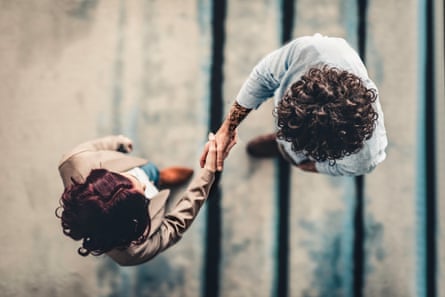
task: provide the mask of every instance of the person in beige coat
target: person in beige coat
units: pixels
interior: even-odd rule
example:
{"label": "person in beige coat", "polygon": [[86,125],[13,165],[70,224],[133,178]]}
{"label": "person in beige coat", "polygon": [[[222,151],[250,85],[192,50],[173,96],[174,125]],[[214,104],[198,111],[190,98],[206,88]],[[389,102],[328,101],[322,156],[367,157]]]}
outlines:
{"label": "person in beige coat", "polygon": [[[180,240],[195,218],[208,196],[213,183],[216,169],[216,151],[214,135],[210,133],[208,144],[210,148],[204,167],[197,172],[185,191],[173,206],[167,209],[166,204],[170,194],[170,189],[160,190],[143,172],[140,167],[149,162],[145,159],[131,156],[124,153],[132,150],[131,140],[123,136],[109,136],[81,144],[63,156],[59,166],[59,170],[65,189],[60,200],[60,204],[55,214],[60,218],[64,234],[75,240],[82,240],[82,245],[77,252],[84,256],[89,254],[96,255],[106,254],[119,264],[124,266],[137,265],[148,261]],[[176,172],[171,170],[166,172],[166,184],[171,184]],[[161,185],[163,175],[161,170]]]}

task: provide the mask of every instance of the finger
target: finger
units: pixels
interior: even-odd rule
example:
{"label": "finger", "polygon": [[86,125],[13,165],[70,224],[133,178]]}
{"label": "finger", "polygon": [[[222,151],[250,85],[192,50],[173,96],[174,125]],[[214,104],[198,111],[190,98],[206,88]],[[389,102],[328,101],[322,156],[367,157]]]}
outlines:
{"label": "finger", "polygon": [[204,147],[203,151],[200,158],[200,167],[203,168],[205,166],[206,160],[208,154],[209,148],[209,144],[208,141]]}
{"label": "finger", "polygon": [[[223,167],[224,155],[224,146],[223,142],[219,141],[219,143],[216,139],[216,135],[214,135],[215,137],[216,156],[216,166],[218,171],[222,171]],[[212,138],[213,136],[209,134],[209,137]]]}
{"label": "finger", "polygon": [[214,155],[216,151],[217,152],[216,142],[214,138],[208,141],[209,151],[210,153],[211,151]]}
{"label": "finger", "polygon": [[238,139],[238,129],[235,129],[234,131],[233,138]]}
{"label": "finger", "polygon": [[206,168],[214,172],[216,171],[216,155],[217,151],[216,148],[216,144],[215,140],[209,140],[208,145],[209,143],[209,149],[206,160],[205,167]]}
{"label": "finger", "polygon": [[133,148],[133,146],[131,142],[129,144],[128,142],[127,149],[128,152],[132,152]]}
{"label": "finger", "polygon": [[224,154],[224,160],[226,159],[229,154],[231,149],[236,143],[237,142],[231,142],[227,148]]}
{"label": "finger", "polygon": [[229,152],[233,146],[235,146],[237,142],[237,137],[236,137],[232,139],[228,146],[226,151]]}
{"label": "finger", "polygon": [[238,137],[237,130],[235,130],[233,135],[224,152],[224,155],[223,160],[225,160],[229,154],[231,150],[237,143]]}
{"label": "finger", "polygon": [[225,152],[221,149],[217,148],[216,153],[216,159],[217,169],[218,171],[222,171],[223,169],[223,163]]}
{"label": "finger", "polygon": [[215,140],[215,133],[214,135],[211,131],[208,135],[208,140],[210,141]]}
{"label": "finger", "polygon": [[236,143],[231,143],[225,152],[224,156],[224,160],[226,159],[229,154],[231,149]]}

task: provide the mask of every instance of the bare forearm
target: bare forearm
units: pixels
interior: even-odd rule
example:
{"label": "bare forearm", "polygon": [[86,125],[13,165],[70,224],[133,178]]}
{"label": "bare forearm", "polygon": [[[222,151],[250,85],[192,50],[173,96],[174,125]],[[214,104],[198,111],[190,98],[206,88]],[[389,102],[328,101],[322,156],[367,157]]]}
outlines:
{"label": "bare forearm", "polygon": [[[218,130],[215,136],[216,146],[216,159],[217,171],[221,171],[223,167],[223,161],[228,155],[232,147],[236,144],[237,136],[237,128],[251,110],[242,106],[236,102],[234,102],[226,118]],[[200,166],[204,167],[206,158],[209,151],[209,147],[208,143],[205,147],[200,159]]]}
{"label": "bare forearm", "polygon": [[235,101],[232,106],[227,117],[226,118],[222,126],[230,133],[234,132],[241,122],[245,119],[252,109],[249,109],[242,106]]}

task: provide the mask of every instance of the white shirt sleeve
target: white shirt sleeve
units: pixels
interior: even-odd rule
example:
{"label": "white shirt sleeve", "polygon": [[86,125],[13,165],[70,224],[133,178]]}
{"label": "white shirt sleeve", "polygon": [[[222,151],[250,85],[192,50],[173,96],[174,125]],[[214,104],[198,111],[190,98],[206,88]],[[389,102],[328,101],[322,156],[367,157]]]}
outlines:
{"label": "white shirt sleeve", "polygon": [[149,199],[153,198],[153,197],[159,193],[159,191],[153,183],[148,177],[142,169],[138,167],[136,167],[126,172],[127,173],[132,175],[136,178],[146,186],[145,191],[145,196]]}

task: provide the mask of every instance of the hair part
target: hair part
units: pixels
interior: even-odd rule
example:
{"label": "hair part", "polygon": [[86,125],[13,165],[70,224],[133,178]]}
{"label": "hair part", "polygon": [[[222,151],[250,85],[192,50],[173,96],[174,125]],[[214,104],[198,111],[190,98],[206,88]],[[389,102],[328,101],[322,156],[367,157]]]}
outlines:
{"label": "hair part", "polygon": [[79,255],[86,256],[90,254],[99,255],[107,252],[115,248],[125,248],[132,244],[139,244],[145,241],[150,225],[150,218],[148,212],[148,200],[145,195],[133,189],[133,184],[129,179],[119,174],[103,169],[93,169],[83,184],[75,182],[64,190],[60,200],[60,205],[56,210],[56,216],[61,219],[63,233],[76,241],[81,240],[82,244],[78,251]]}
{"label": "hair part", "polygon": [[320,68],[312,68],[296,82],[292,84],[274,111],[278,121],[278,138],[292,143],[292,149],[297,152],[302,152],[318,162],[329,160],[332,165],[337,160],[357,152],[363,147],[364,141],[370,139],[375,128],[378,115],[371,104],[377,100],[377,91],[366,87],[359,77],[351,73],[337,68],[325,65]]}

